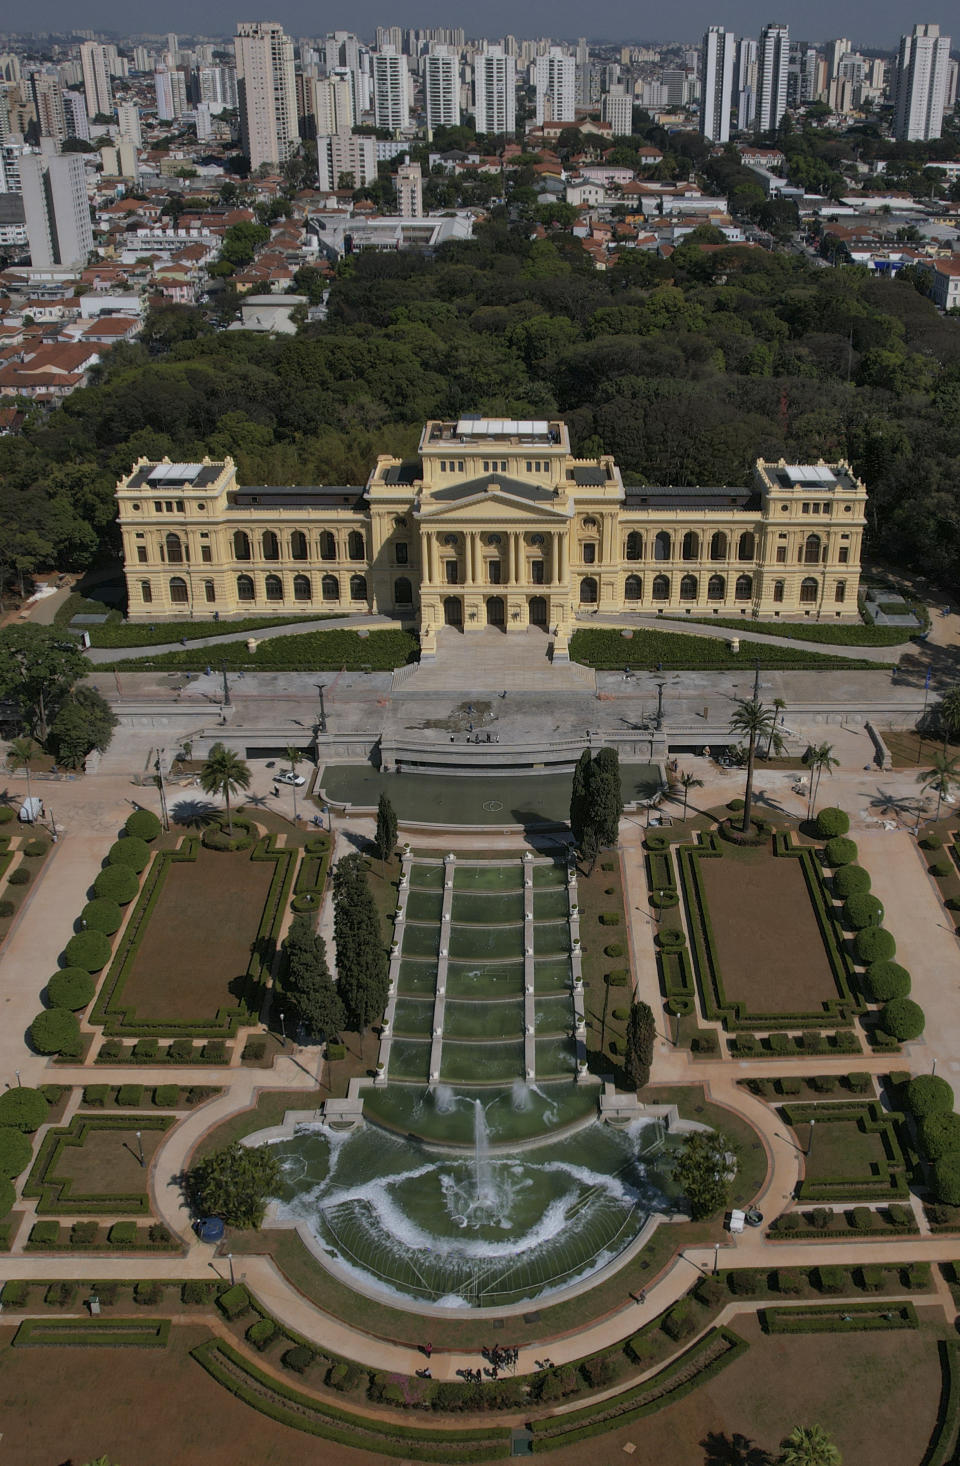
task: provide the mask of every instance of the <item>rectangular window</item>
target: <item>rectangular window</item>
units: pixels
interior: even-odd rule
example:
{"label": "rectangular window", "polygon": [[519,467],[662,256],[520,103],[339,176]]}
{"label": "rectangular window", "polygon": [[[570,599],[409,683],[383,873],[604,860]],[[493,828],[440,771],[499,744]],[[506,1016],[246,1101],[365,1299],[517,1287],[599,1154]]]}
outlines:
{"label": "rectangular window", "polygon": [[490,471],[490,464],[489,460],[483,460],[483,470],[485,473]]}
{"label": "rectangular window", "polygon": [[582,547],[582,561],[586,564],[593,564],[596,560],[596,546],[593,544],[584,544]]}
{"label": "rectangular window", "polygon": [[787,553],[787,549],[786,545],[778,545],[776,548],[776,563],[786,563]]}
{"label": "rectangular window", "polygon": [[533,584],[542,585],[544,582],[544,560],[533,560],[530,565],[531,573],[531,579]]}
{"label": "rectangular window", "polygon": [[440,471],[444,474],[447,470],[447,464],[446,460],[440,460]]}
{"label": "rectangular window", "polygon": [[185,513],[185,501],[181,499],[181,500],[176,501],[176,508],[178,513]]}
{"label": "rectangular window", "polygon": [[148,560],[147,550],[145,545],[137,545],[137,557],[138,563],[145,564]]}
{"label": "rectangular window", "polygon": [[173,501],[165,501],[165,511],[168,513],[174,513],[174,506]]}
{"label": "rectangular window", "polygon": [[488,562],[488,583],[498,586],[501,582],[501,564],[499,559],[493,559]]}
{"label": "rectangular window", "polygon": [[507,472],[508,464],[506,460],[501,460],[500,464],[500,468],[501,472]]}
{"label": "rectangular window", "polygon": [[821,507],[819,503],[813,503],[812,508],[812,514],[819,514]]}
{"label": "rectangular window", "polygon": [[444,562],[445,578],[445,583],[449,585],[456,585],[458,582],[458,566],[456,560],[448,560]]}
{"label": "rectangular window", "polygon": [[398,542],[395,547],[395,557],[397,565],[406,565],[408,562],[408,545],[404,542]]}
{"label": "rectangular window", "polygon": [[163,506],[162,502],[158,501],[154,501],[154,509],[156,513],[163,513]]}
{"label": "rectangular window", "polygon": [[206,581],[204,584],[205,602],[210,603],[214,603],[216,599],[214,583],[211,581]]}
{"label": "rectangular window", "polygon": [[141,581],[140,586],[141,598],[144,604],[152,603],[152,589],[150,581]]}
{"label": "rectangular window", "polygon": [[462,474],[465,470],[465,464],[463,460],[458,460],[458,471]]}
{"label": "rectangular window", "polygon": [[835,595],[835,601],[838,603],[842,603],[845,599],[845,582],[841,581],[836,584]]}
{"label": "rectangular window", "polygon": [[804,503],[802,506],[802,514],[809,514],[810,510],[810,506],[809,503]]}
{"label": "rectangular window", "polygon": [[212,553],[211,546],[205,543],[201,545],[201,561],[204,563],[212,563]]}
{"label": "rectangular window", "polygon": [[529,475],[533,470],[533,463],[529,459],[526,463],[526,471]]}

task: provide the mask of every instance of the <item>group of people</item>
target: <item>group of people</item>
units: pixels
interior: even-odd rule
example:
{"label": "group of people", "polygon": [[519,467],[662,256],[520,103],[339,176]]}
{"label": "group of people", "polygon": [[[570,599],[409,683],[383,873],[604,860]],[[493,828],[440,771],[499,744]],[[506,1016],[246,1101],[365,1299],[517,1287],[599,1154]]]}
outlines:
{"label": "group of people", "polygon": [[[460,1368],[455,1373],[467,1383],[482,1383],[484,1378],[497,1380],[501,1371],[516,1368],[520,1351],[515,1347],[492,1346],[482,1348],[481,1352],[487,1363],[483,1368]],[[432,1374],[430,1368],[424,1368],[415,1372],[421,1379],[432,1379]],[[421,1348],[428,1361],[432,1358],[433,1343],[426,1343]]]}

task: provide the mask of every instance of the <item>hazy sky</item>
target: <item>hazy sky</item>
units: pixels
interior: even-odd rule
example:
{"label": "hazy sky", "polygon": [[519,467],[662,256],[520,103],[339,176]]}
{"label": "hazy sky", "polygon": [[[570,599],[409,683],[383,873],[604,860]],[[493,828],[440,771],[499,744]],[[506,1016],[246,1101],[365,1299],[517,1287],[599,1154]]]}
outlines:
{"label": "hazy sky", "polygon": [[[463,25],[468,35],[498,36],[507,31],[521,38],[545,34],[574,37],[585,32],[591,38],[615,40],[698,40],[707,24],[722,24],[738,33],[756,34],[769,19],[789,23],[793,36],[816,42],[843,35],[862,45],[892,49],[899,35],[917,22],[936,21],[949,33],[953,7],[931,12],[905,0],[807,0],[803,5],[764,4],[762,0],[688,0],[679,6],[628,6],[613,0],[595,0],[587,6],[576,0],[532,0],[520,7],[512,0],[490,0],[482,7],[464,0],[353,0],[349,3],[318,5],[307,0],[286,0],[237,8],[237,0],[170,0],[162,7],[139,0],[39,0],[15,13],[8,9],[4,24],[12,29],[18,22],[37,30],[73,27],[112,29],[125,33],[174,29],[185,32],[232,32],[236,19],[267,19],[281,21],[293,36],[320,34],[339,27],[372,38],[377,24],[411,26]],[[953,29],[960,47],[960,20]]]}

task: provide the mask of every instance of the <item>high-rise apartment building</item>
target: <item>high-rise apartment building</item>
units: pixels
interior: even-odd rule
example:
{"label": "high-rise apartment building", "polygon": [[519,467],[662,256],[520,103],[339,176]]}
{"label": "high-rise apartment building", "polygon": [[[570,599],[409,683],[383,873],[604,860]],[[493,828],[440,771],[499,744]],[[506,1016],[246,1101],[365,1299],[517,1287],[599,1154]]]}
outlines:
{"label": "high-rise apartment building", "polygon": [[386,27],[378,26],[376,30],[376,47],[378,51],[390,50],[395,52],[399,55],[403,50],[403,32],[401,27],[397,26]]}
{"label": "high-rise apartment building", "polygon": [[66,134],[86,141],[90,141],[89,119],[86,108],[86,100],[84,95],[67,89],[62,95],[62,101],[64,112]]}
{"label": "high-rise apartment building", "polygon": [[407,129],[410,121],[409,92],[409,75],[405,59],[394,48],[373,53],[373,66],[374,117],[376,126],[395,132]]}
{"label": "high-rise apartment building", "polygon": [[133,47],[133,68],[136,72],[144,73],[154,70],[153,54],[141,45]]}
{"label": "high-rise apartment building", "polygon": [[721,26],[711,26],[704,35],[701,53],[701,92],[700,129],[704,137],[715,142],[729,141],[735,54],[735,37]]}
{"label": "high-rise apartment building", "polygon": [[744,36],[738,43],[736,65],[737,115],[737,129],[742,131],[751,129],[754,125],[756,109],[758,61],[758,41]]}
{"label": "high-rise apartment building", "polygon": [[110,50],[116,50],[96,42],[83,42],[80,48],[83,80],[88,115],[91,119],[100,114],[108,115],[113,113],[113,99],[110,78]]}
{"label": "high-rise apartment building", "polygon": [[441,126],[458,126],[460,122],[459,89],[459,58],[451,49],[444,47],[435,47],[423,58],[423,83],[427,126],[432,129]]}
{"label": "high-rise apartment building", "polygon": [[353,94],[349,73],[342,73],[338,75],[313,81],[312,100],[317,135],[324,136],[349,131],[357,121],[353,108]]}
{"label": "high-rise apartment building", "polygon": [[30,87],[41,135],[53,138],[62,143],[67,135],[62,89],[57,75],[38,71],[33,71],[30,77]]}
{"label": "high-rise apartment building", "polygon": [[474,66],[474,88],[475,128],[478,133],[493,134],[514,133],[516,126],[516,59],[497,46],[490,46],[475,57]]}
{"label": "high-rise apartment building", "polygon": [[789,62],[789,28],[785,25],[770,23],[762,30],[759,43],[756,124],[759,131],[768,132],[777,128],[787,108],[787,93]]}
{"label": "high-rise apartment building", "polygon": [[93,238],[83,156],[75,153],[62,155],[47,152],[25,154],[21,157],[19,167],[26,226],[32,265],[37,268],[84,265],[93,246]]}
{"label": "high-rise apartment building", "polygon": [[615,136],[629,136],[632,132],[632,120],[633,102],[632,93],[621,85],[614,85],[601,97],[601,116],[603,121],[610,124]]}
{"label": "high-rise apartment building", "polygon": [[298,144],[294,56],[293,43],[277,22],[240,22],[235,42],[236,67],[242,151],[250,160],[251,168],[256,169],[264,163],[273,166],[281,164],[294,152]]}
{"label": "high-rise apartment building", "polygon": [[195,81],[197,100],[209,105],[211,114],[218,114],[224,110],[237,107],[237,92],[236,73],[233,67],[212,65],[202,65],[197,69]]}
{"label": "high-rise apartment building", "polygon": [[423,202],[422,179],[420,164],[407,162],[399,167],[397,177],[398,212],[401,217],[423,217]]}
{"label": "high-rise apartment building", "polygon": [[135,103],[118,104],[117,111],[118,130],[121,142],[127,142],[138,148],[142,146],[142,133],[139,108]]}
{"label": "high-rise apartment building", "polygon": [[899,142],[940,138],[946,95],[950,45],[950,37],[941,36],[937,24],[917,24],[911,35],[902,35],[897,58],[894,91],[894,135]]}
{"label": "high-rise apartment building", "polygon": [[574,121],[576,114],[576,66],[575,59],[564,54],[560,48],[551,46],[546,54],[537,57],[535,65],[536,109],[536,123],[539,127],[547,119],[554,121]]}
{"label": "high-rise apartment building", "polygon": [[370,136],[342,132],[330,137],[317,136],[318,164],[318,188],[325,192],[331,192],[341,187],[352,189],[362,188],[377,178],[377,162],[376,139]]}
{"label": "high-rise apartment building", "polygon": [[181,116],[188,109],[185,80],[182,72],[178,69],[159,66],[154,74],[157,114],[159,120],[172,120]]}

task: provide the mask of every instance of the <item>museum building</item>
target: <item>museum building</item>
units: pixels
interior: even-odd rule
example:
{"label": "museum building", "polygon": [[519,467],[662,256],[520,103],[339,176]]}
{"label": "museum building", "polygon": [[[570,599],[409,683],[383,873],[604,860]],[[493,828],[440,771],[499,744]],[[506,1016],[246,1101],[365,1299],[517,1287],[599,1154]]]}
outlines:
{"label": "museum building", "polygon": [[152,622],[265,615],[373,612],[416,619],[425,655],[434,651],[437,629],[446,625],[464,632],[492,625],[508,632],[533,625],[549,631],[561,656],[578,617],[629,612],[855,621],[867,491],[846,463],[805,465],[757,461],[752,487],[625,486],[613,457],[575,458],[564,422],[468,418],[427,422],[413,461],[380,455],[365,486],[241,486],[233,460],[189,464],[140,460],[116,488],[131,620]]}

